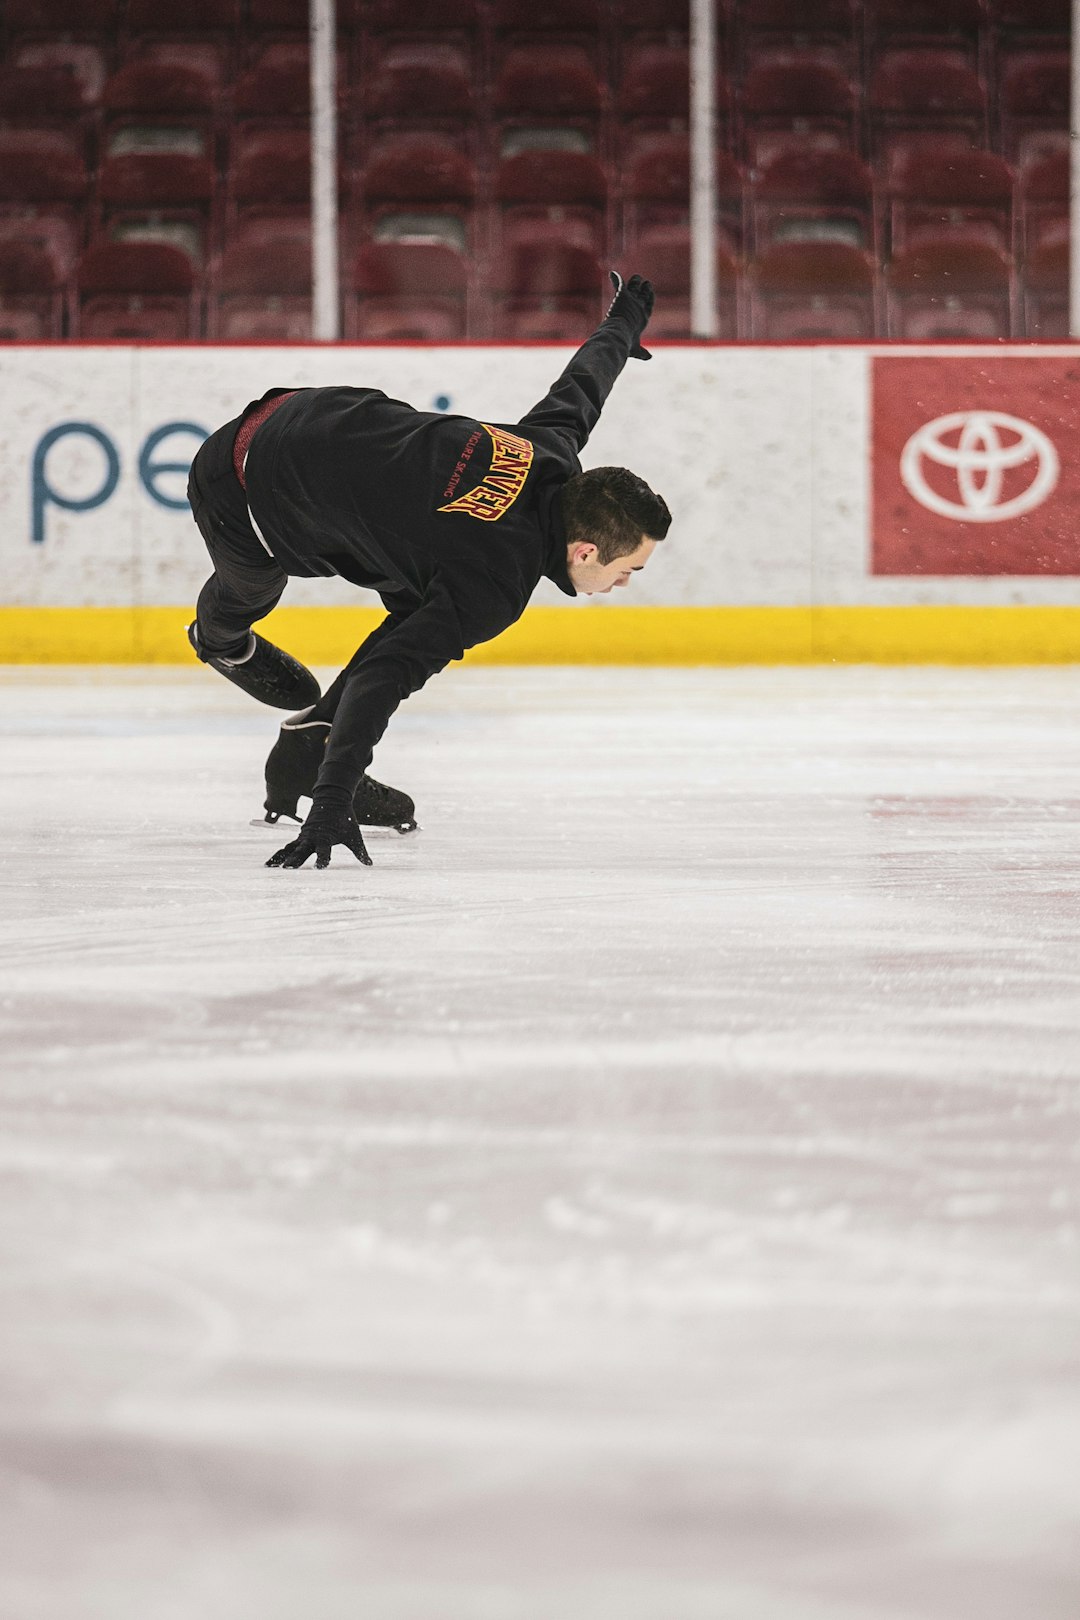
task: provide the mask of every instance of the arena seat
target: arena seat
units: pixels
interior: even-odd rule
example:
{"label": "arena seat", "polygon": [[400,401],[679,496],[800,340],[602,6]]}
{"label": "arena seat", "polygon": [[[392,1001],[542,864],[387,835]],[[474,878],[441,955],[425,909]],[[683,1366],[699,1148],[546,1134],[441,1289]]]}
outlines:
{"label": "arena seat", "polygon": [[265,120],[273,119],[297,122],[308,119],[310,111],[310,63],[308,45],[298,42],[278,41],[265,45],[251,64],[235,81],[232,107],[239,118]]}
{"label": "arena seat", "polygon": [[601,92],[595,69],[581,45],[541,43],[507,50],[493,89],[493,104],[496,115],[503,120],[511,117],[518,120],[538,117],[561,120],[584,119],[592,121],[598,117],[601,107]]}
{"label": "arena seat", "polygon": [[58,65],[30,65],[26,66],[0,66],[0,123],[18,125],[48,122],[64,128],[76,125],[89,108],[82,84],[70,70]]}
{"label": "arena seat", "polygon": [[1068,50],[1019,53],[1004,65],[1000,89],[1000,118],[1003,155],[1023,164],[1046,147],[1048,135],[1052,140],[1061,131],[1068,130],[1070,121],[1071,67]]}
{"label": "arena seat", "polygon": [[990,241],[1007,253],[1012,251],[1016,176],[1011,166],[994,153],[983,149],[947,148],[939,151],[927,146],[897,157],[888,176],[886,205],[889,240],[892,252],[915,243],[921,237],[939,235],[946,227],[954,234]]}
{"label": "arena seat", "polygon": [[137,115],[159,121],[167,117],[197,115],[209,120],[216,114],[220,87],[207,64],[205,48],[185,60],[182,46],[175,56],[146,56],[127,60],[106,80],[100,102],[106,116]]}
{"label": "arena seat", "polygon": [[598,0],[490,0],[489,11],[492,26],[498,32],[532,33],[557,31],[568,34],[579,32],[595,32],[600,24],[601,8]]}
{"label": "arena seat", "polygon": [[618,111],[622,120],[663,119],[685,119],[689,112],[689,53],[686,47],[650,42],[629,45],[623,54],[622,74],[618,92]]}
{"label": "arena seat", "polygon": [[452,139],[442,132],[423,131],[385,134],[365,150],[366,161],[355,190],[368,202],[457,203],[467,207],[476,196],[477,178],[474,163]]}
{"label": "arena seat", "polygon": [[211,284],[208,315],[208,336],[220,340],[300,340],[311,336],[311,233],[309,220],[290,215],[264,216],[238,221],[228,236]]}
{"label": "arena seat", "polygon": [[935,135],[948,130],[962,132],[973,145],[987,145],[989,133],[987,88],[973,67],[965,60],[964,53],[953,50],[918,49],[884,51],[871,78],[868,94],[874,150],[887,157],[893,137],[917,131]]}
{"label": "arena seat", "polygon": [[[689,28],[689,0],[620,0],[616,14],[616,25],[624,34],[650,32],[670,35],[679,33],[687,35]],[[717,8],[717,29],[722,28],[724,21],[724,6],[720,4]]]}
{"label": "arena seat", "polygon": [[397,338],[455,341],[466,335],[467,264],[464,256],[444,243],[398,240],[365,242],[353,261],[345,305],[345,334],[352,341],[390,341]]}
{"label": "arena seat", "polygon": [[[57,69],[69,74],[79,87],[83,109],[97,107],[108,72],[106,52],[101,42],[60,38],[36,38],[14,45],[9,53],[9,66],[21,69]],[[32,116],[27,122],[37,122]]]}
{"label": "arena seat", "polygon": [[126,152],[106,159],[99,174],[95,220],[98,230],[112,239],[171,240],[198,263],[206,262],[210,222],[215,195],[215,171],[209,157],[171,152]]}
{"label": "arena seat", "polygon": [[959,339],[990,340],[1012,336],[1011,268],[1006,253],[989,244],[941,234],[937,239],[926,238],[894,255],[885,272],[888,336],[923,341]]}
{"label": "arena seat", "polygon": [[986,0],[876,0],[865,11],[871,54],[875,58],[882,50],[946,47],[959,45],[964,48],[972,66],[978,67],[985,63],[990,19]]}
{"label": "arena seat", "polygon": [[835,64],[786,52],[755,64],[748,72],[743,87],[741,111],[745,160],[753,164],[763,163],[782,146],[790,144],[793,131],[800,139],[814,145],[855,146],[859,132],[858,104],[854,84]]}
{"label": "arena seat", "polygon": [[749,272],[750,306],[750,336],[756,341],[801,341],[824,338],[836,340],[869,339],[875,332],[875,269],[870,254],[849,244],[830,241],[774,242],[752,262]]}
{"label": "arena seat", "polygon": [[1037,159],[1023,170],[1020,177],[1019,224],[1020,250],[1025,259],[1049,231],[1057,231],[1062,221],[1068,222],[1070,190],[1070,153],[1065,149]]}
{"label": "arena seat", "polygon": [[73,335],[85,340],[105,338],[138,341],[164,341],[185,342],[200,335],[194,268],[187,256],[176,246],[155,242],[97,242],[83,253],[76,271],[77,294],[72,307]]}
{"label": "arena seat", "polygon": [[580,344],[595,326],[600,312],[595,300],[582,296],[577,298],[509,299],[499,312],[496,336],[499,341]]}
{"label": "arena seat", "polygon": [[[638,235],[627,238],[621,258],[626,273],[641,273],[652,282],[658,296],[658,306],[649,325],[649,336],[683,339],[691,338],[691,246],[689,226],[668,224],[645,227]],[[727,244],[720,240],[716,247],[717,335],[721,340],[732,340],[740,335],[740,270],[738,260]]]}
{"label": "arena seat", "polygon": [[1069,223],[1066,215],[1055,222],[1047,221],[1039,240],[1032,247],[1026,258],[1023,291],[1025,335],[1029,338],[1060,341],[1069,337],[1070,285],[1070,256]]}
{"label": "arena seat", "polygon": [[50,253],[39,244],[0,235],[0,342],[58,340],[63,336],[64,299],[55,263]]}
{"label": "arena seat", "polygon": [[497,330],[503,329],[502,315],[510,306],[517,310],[542,305],[552,308],[578,300],[593,300],[593,307],[604,284],[604,270],[591,239],[575,221],[530,219],[507,231],[501,247],[494,259],[490,276],[490,288]]}
{"label": "arena seat", "polygon": [[[651,225],[687,223],[689,216],[690,178],[689,136],[683,132],[642,131],[627,147],[622,178],[622,226],[624,237],[634,237]],[[745,177],[741,166],[725,150],[715,153],[717,188],[717,223],[719,231],[734,249],[740,250],[746,234]]]}
{"label": "arena seat", "polygon": [[751,189],[751,217],[754,240],[758,250],[772,241],[807,239],[843,241],[877,252],[873,173],[856,154],[846,150],[825,150],[793,145],[776,153],[760,170]]}
{"label": "arena seat", "polygon": [[273,125],[252,125],[239,125],[235,132],[227,175],[225,211],[230,224],[240,212],[262,209],[289,209],[311,213],[311,142],[308,128]]}
{"label": "arena seat", "polygon": [[1007,52],[1012,46],[1026,48],[1054,43],[1067,47],[1071,28],[1072,9],[1070,0],[996,0],[994,22],[1000,48]]}
{"label": "arena seat", "polygon": [[398,41],[384,47],[374,67],[353,98],[353,113],[367,121],[383,121],[414,126],[461,126],[472,116],[474,88],[468,59],[464,49],[426,41],[403,43]]}
{"label": "arena seat", "polygon": [[0,130],[0,206],[15,204],[66,203],[82,207],[87,197],[87,172],[81,143],[71,134],[60,129],[25,128]]}
{"label": "arena seat", "polygon": [[857,69],[862,26],[861,7],[852,0],[741,0],[737,13],[742,46],[741,55],[745,66],[754,52],[764,45],[801,49],[808,46],[833,52],[838,65],[847,73]]}

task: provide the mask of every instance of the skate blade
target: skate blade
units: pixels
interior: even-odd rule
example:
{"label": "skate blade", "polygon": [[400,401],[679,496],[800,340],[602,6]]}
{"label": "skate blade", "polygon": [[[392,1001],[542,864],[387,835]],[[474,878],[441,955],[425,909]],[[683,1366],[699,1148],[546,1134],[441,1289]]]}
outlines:
{"label": "skate blade", "polygon": [[[272,819],[268,816],[250,819],[249,824],[254,827],[280,831],[284,823],[289,822],[299,826],[303,824],[302,818],[281,814]],[[414,819],[403,823],[359,823],[366,832],[383,829],[396,831],[402,836],[419,830],[418,824]]]}

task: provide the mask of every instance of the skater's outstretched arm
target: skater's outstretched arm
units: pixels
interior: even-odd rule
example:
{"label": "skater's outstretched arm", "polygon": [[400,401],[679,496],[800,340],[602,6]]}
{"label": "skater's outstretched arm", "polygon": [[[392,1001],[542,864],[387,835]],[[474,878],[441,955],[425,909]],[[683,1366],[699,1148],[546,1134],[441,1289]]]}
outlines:
{"label": "skater's outstretched arm", "polygon": [[641,347],[640,339],[653,309],[654,295],[650,282],[634,275],[624,286],[616,271],[610,273],[616,292],[603,323],[578,350],[546,396],[521,421],[525,430],[543,428],[563,433],[577,453],[583,448],[602,411],[603,406],[628,357],[650,360],[649,352]]}

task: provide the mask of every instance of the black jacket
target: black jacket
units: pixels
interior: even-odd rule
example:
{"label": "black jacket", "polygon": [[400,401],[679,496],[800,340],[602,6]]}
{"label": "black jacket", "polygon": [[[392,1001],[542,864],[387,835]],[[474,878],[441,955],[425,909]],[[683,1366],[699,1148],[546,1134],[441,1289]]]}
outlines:
{"label": "black jacket", "polygon": [[255,432],[244,470],[250,511],[270,551],[288,575],[337,575],[378,592],[390,615],[364,643],[332,689],[333,725],[318,785],[354,789],[397,705],[468,648],[493,638],[520,617],[541,577],[548,577],[567,595],[576,595],[567,571],[560,491],[580,466],[578,457],[637,336],[626,321],[609,317],[581,347],[543,400],[512,426],[417,410],[374,389],[331,387],[298,390]]}

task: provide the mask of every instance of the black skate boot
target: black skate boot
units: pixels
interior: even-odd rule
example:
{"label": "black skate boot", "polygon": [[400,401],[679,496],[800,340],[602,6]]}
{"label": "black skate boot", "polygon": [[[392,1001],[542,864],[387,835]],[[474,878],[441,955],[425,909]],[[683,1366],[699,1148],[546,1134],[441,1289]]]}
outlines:
{"label": "black skate boot", "polygon": [[200,647],[197,624],[193,622],[187,629],[188,639],[198,658],[256,700],[273,707],[290,710],[315,703],[321,694],[317,679],[302,663],[253,632],[249,632],[249,649],[241,658],[229,659],[204,653]]}
{"label": "black skate boot", "polygon": [[[308,720],[309,709],[282,723],[277,740],[266,762],[265,824],[273,825],[283,816],[299,821],[298,800],[313,794],[330,730],[330,723]],[[360,825],[393,827],[403,834],[416,829],[414,802],[408,795],[377,782],[365,774],[354,794],[353,814]]]}

